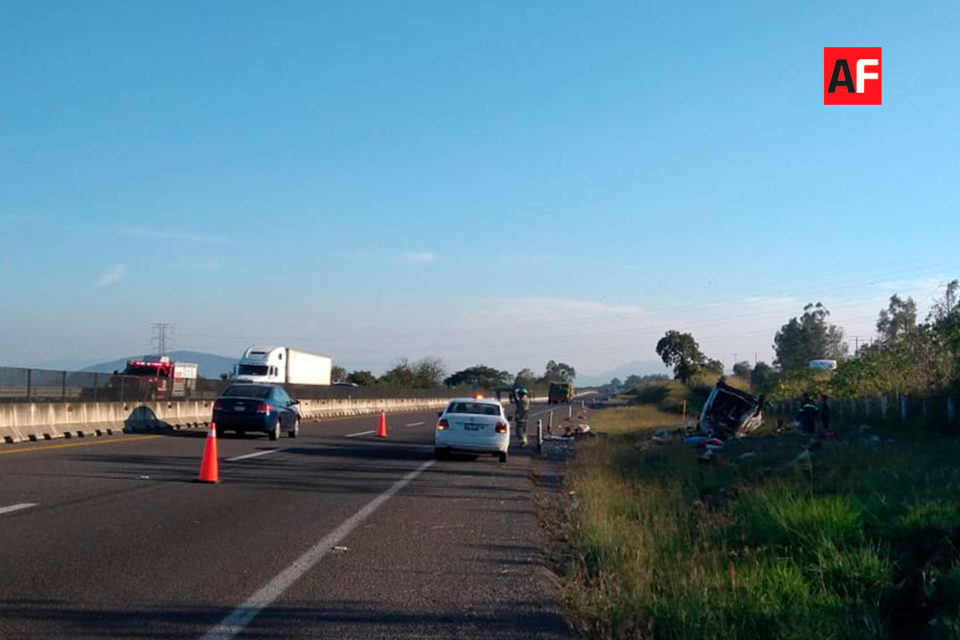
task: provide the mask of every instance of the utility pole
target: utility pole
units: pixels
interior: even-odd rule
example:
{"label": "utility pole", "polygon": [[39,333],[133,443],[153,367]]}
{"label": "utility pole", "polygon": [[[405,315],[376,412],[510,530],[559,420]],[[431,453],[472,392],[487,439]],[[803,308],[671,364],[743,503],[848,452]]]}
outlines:
{"label": "utility pole", "polygon": [[156,351],[159,356],[163,356],[167,355],[168,338],[172,344],[173,323],[168,323],[159,322],[152,324],[153,333],[152,344],[156,346]]}

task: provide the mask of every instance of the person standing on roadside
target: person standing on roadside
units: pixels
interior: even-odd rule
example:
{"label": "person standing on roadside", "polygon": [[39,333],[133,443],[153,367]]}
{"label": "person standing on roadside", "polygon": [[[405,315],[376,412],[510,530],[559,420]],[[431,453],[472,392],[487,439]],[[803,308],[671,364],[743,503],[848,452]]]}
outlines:
{"label": "person standing on roadside", "polygon": [[820,399],[819,415],[822,429],[824,432],[829,431],[831,414],[827,396],[823,394]]}
{"label": "person standing on roadside", "polygon": [[816,429],[816,423],[819,413],[819,409],[814,403],[809,393],[805,393],[802,397],[800,411],[798,415],[798,421],[802,431],[807,434],[813,434]]}
{"label": "person standing on roadside", "polygon": [[516,389],[515,393],[516,397],[515,422],[517,433],[520,438],[520,447],[526,447],[528,443],[527,436],[527,423],[530,407],[530,401],[528,392],[525,387],[521,386]]}

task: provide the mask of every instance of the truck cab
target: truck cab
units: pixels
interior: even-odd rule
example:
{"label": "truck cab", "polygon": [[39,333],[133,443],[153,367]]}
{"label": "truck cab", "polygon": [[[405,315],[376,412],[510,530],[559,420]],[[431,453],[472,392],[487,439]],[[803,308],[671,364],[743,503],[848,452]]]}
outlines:
{"label": "truck cab", "polygon": [[196,388],[198,368],[196,364],[171,361],[168,356],[147,356],[140,360],[128,360],[124,370],[111,378],[110,387],[120,397],[128,397],[143,400],[152,400],[190,397]]}
{"label": "truck cab", "polygon": [[286,364],[285,360],[287,348],[282,347],[250,347],[244,351],[236,367],[236,376],[237,382],[244,382],[274,384],[284,384],[286,380]]}
{"label": "truck cab", "polygon": [[550,384],[548,395],[548,402],[551,404],[568,403],[573,401],[574,391],[573,384],[569,382],[554,382]]}

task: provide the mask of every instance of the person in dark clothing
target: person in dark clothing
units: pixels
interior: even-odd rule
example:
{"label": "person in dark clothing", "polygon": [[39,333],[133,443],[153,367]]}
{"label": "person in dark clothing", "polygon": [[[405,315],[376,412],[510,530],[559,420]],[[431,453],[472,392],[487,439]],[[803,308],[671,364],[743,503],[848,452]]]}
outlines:
{"label": "person in dark clothing", "polygon": [[816,429],[816,423],[819,412],[819,408],[814,404],[810,394],[804,394],[802,398],[800,411],[798,415],[798,421],[803,432],[809,434],[813,434]]}
{"label": "person in dark clothing", "polygon": [[830,430],[830,421],[831,415],[827,395],[821,395],[819,411],[819,415],[822,429],[825,432]]}
{"label": "person in dark clothing", "polygon": [[527,422],[530,409],[530,401],[528,392],[525,387],[521,386],[516,389],[517,401],[515,411],[515,422],[517,434],[520,439],[520,447],[526,447],[528,443],[527,432]]}

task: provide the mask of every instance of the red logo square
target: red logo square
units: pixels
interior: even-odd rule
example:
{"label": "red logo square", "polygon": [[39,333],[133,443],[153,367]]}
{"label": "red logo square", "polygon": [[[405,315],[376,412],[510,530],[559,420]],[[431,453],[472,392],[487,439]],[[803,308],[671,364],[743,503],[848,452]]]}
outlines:
{"label": "red logo square", "polygon": [[882,60],[880,47],[824,47],[824,105],[881,105]]}

